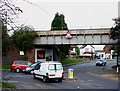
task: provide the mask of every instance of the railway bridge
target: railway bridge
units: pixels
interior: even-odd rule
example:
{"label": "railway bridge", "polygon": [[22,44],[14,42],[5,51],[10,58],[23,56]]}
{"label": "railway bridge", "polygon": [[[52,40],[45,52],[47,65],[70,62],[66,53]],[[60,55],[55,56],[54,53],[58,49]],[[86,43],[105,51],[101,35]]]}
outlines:
{"label": "railway bridge", "polygon": [[98,29],[80,29],[64,30],[59,30],[49,31],[51,30],[47,31],[36,31],[37,35],[37,37],[35,39],[33,44],[36,45],[72,45],[70,44],[75,45],[80,45],[85,44],[89,45],[87,44],[94,45],[100,45],[104,44],[102,45],[109,44],[116,44],[117,42],[117,40],[114,40],[110,39],[110,28],[100,28]]}

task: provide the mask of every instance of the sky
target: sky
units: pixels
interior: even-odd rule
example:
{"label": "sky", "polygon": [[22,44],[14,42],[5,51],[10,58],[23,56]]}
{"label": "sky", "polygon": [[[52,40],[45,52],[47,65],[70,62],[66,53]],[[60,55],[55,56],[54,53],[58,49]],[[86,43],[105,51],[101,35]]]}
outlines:
{"label": "sky", "polygon": [[[26,25],[31,26],[37,31],[50,30],[51,28],[51,23],[54,18],[55,15],[58,11],[61,15],[62,13],[65,17],[65,22],[67,23],[68,29],[79,29],[104,28],[112,28],[110,27],[114,26],[114,21],[111,19],[119,17],[118,16],[118,0],[29,0],[32,4],[24,1],[29,1],[27,0],[14,0],[14,3],[18,6],[23,10],[23,13],[19,14],[17,19],[16,20],[18,25],[22,25],[22,24]],[[95,45],[93,46],[97,49],[101,49],[105,46],[103,45]]]}
{"label": "sky", "polygon": [[55,15],[58,11],[61,15],[62,13],[65,17],[65,22],[67,23],[68,27],[68,29],[78,29],[98,28],[105,27],[109,28],[113,26],[114,24],[113,18],[117,18],[118,16],[118,0],[29,0],[29,2],[33,3],[34,4],[30,4],[24,1],[28,1],[28,0],[23,1],[21,0],[15,0],[15,2],[14,3],[20,7],[23,11],[23,13],[19,14],[19,18],[15,20],[17,21],[19,25],[23,24],[26,25],[33,26],[34,29],[39,31],[40,30],[50,30],[51,28],[51,23],[54,18]]}

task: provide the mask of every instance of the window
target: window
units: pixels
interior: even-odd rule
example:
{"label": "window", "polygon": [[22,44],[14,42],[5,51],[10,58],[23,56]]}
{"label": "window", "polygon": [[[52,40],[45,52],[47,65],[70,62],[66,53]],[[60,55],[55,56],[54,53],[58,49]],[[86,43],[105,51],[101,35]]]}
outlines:
{"label": "window", "polygon": [[89,48],[85,48],[85,52],[89,52]]}
{"label": "window", "polygon": [[37,65],[35,69],[38,70],[40,69],[41,65]]}
{"label": "window", "polygon": [[55,70],[55,68],[54,64],[50,64],[49,66],[49,70]]}
{"label": "window", "polygon": [[91,47],[91,52],[93,52],[93,49]]}
{"label": "window", "polygon": [[39,63],[35,63],[33,64],[29,65],[32,67],[33,67],[37,65]]}
{"label": "window", "polygon": [[61,64],[50,64],[49,66],[49,70],[62,70],[62,68]]}
{"label": "window", "polygon": [[60,64],[56,64],[56,70],[62,70],[62,68]]}
{"label": "window", "polygon": [[21,65],[27,65],[27,62],[21,62]]}
{"label": "window", "polygon": [[15,62],[16,65],[20,65],[20,62]]}
{"label": "window", "polygon": [[38,50],[37,53],[37,59],[45,59],[45,51],[43,50]]}
{"label": "window", "polygon": [[33,63],[28,62],[28,65],[31,65]]}

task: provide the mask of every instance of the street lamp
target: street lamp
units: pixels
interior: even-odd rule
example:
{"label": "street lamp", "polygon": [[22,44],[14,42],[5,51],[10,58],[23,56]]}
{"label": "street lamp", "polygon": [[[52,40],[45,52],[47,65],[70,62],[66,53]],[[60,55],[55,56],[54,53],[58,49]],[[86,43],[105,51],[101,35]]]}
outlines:
{"label": "street lamp", "polygon": [[117,56],[117,74],[119,74],[119,62],[118,64],[119,58],[119,48],[120,50],[119,46],[120,41],[119,43],[120,40],[119,39],[120,34],[119,36],[120,30],[120,28],[117,32],[118,43]]}

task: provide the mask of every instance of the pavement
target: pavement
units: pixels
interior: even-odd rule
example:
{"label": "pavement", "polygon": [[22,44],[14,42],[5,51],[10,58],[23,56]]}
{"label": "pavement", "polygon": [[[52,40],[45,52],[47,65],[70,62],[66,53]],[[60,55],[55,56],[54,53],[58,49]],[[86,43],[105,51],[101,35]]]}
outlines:
{"label": "pavement", "polygon": [[88,74],[99,77],[101,77],[114,80],[120,80],[120,73],[118,74],[117,75],[116,70],[113,69],[108,71],[109,70],[104,70],[104,68],[100,68],[102,69],[98,71],[100,72],[94,71],[91,73]]}

